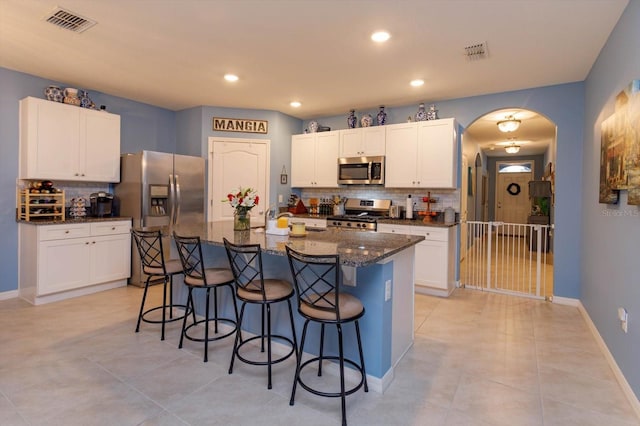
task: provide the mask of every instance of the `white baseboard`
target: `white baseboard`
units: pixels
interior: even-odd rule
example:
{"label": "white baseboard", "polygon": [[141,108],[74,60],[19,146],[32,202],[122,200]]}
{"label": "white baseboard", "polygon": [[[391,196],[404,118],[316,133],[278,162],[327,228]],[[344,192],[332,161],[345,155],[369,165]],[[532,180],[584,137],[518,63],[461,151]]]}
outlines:
{"label": "white baseboard", "polygon": [[[637,417],[640,419],[640,402],[621,371],[614,358],[582,303],[578,299],[559,298],[568,301],[576,300],[576,304],[570,303],[560,303],[563,304],[567,304],[572,306],[576,306],[582,315],[587,325],[594,337],[603,354],[607,360],[616,378],[632,408],[635,412]],[[556,303],[556,299],[554,296],[554,303]]]}
{"label": "white baseboard", "polygon": [[0,292],[0,300],[6,300],[14,298],[17,298],[19,294],[18,290],[12,290],[10,291]]}
{"label": "white baseboard", "polygon": [[581,306],[581,303],[579,299],[569,298],[557,296],[552,296],[552,303],[556,303],[557,304],[570,306],[577,307]]}

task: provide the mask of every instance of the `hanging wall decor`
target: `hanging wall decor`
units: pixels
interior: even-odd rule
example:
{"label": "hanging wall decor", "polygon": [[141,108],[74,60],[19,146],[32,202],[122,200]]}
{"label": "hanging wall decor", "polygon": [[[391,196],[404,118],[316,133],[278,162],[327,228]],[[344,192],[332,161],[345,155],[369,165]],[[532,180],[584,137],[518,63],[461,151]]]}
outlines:
{"label": "hanging wall decor", "polygon": [[605,204],[617,204],[620,190],[628,190],[628,205],[640,205],[640,80],[634,80],[627,88],[619,93],[616,98],[615,113],[601,123],[601,131],[600,182],[599,189],[599,202]]}

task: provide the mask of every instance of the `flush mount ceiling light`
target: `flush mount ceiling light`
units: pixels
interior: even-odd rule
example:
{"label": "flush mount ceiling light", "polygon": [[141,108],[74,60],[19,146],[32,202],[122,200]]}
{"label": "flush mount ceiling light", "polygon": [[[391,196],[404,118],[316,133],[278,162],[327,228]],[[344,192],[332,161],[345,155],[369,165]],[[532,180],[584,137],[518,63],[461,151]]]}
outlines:
{"label": "flush mount ceiling light", "polygon": [[418,87],[424,85],[424,80],[420,79],[415,79],[417,80],[412,80],[410,83],[410,85],[414,87]]}
{"label": "flush mount ceiling light", "polygon": [[388,32],[384,31],[376,31],[371,35],[371,39],[375,42],[380,43],[386,42],[390,38],[390,34]]}
{"label": "flush mount ceiling light", "polygon": [[521,121],[514,118],[513,115],[512,115],[505,117],[505,120],[499,121],[497,123],[498,128],[500,131],[505,133],[512,132],[518,129],[521,123]]}
{"label": "flush mount ceiling light", "polygon": [[239,78],[237,75],[231,74],[225,74],[224,77],[225,80],[231,82],[235,82],[239,80]]}
{"label": "flush mount ceiling light", "polygon": [[301,104],[299,101],[292,101],[290,104],[291,107],[298,108],[302,105]]}
{"label": "flush mount ceiling light", "polygon": [[520,148],[520,146],[514,143],[511,143],[511,144],[505,147],[505,151],[509,154],[514,154],[519,152]]}

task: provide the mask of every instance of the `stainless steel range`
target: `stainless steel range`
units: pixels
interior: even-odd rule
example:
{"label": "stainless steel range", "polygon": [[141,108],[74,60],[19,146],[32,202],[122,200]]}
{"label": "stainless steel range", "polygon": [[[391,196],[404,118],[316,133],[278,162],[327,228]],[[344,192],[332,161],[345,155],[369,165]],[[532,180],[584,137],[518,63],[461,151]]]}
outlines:
{"label": "stainless steel range", "polygon": [[376,231],[378,218],[384,217],[388,217],[389,208],[391,204],[391,200],[367,199],[349,198],[345,203],[345,215],[331,216],[327,217],[327,227],[334,227],[357,230]]}

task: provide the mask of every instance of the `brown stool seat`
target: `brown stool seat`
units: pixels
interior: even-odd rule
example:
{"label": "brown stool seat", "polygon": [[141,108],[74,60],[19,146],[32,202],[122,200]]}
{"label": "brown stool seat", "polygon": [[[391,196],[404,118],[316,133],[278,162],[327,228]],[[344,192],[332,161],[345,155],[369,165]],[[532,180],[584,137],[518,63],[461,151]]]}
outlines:
{"label": "brown stool seat", "polygon": [[223,285],[233,282],[233,275],[230,269],[226,268],[205,268],[204,278],[192,276],[191,275],[185,276],[184,284],[201,287]]}
{"label": "brown stool seat", "polygon": [[171,259],[173,260],[168,260],[164,262],[164,272],[162,267],[143,266],[143,272],[150,275],[163,275],[165,270],[167,274],[180,274],[184,271],[181,263],[179,259]]}
{"label": "brown stool seat", "polygon": [[[293,296],[294,292],[293,287],[289,282],[283,280],[271,279],[265,279],[264,281],[265,299],[274,302],[286,299]],[[247,289],[241,287],[237,289],[237,296],[248,301],[252,301],[259,302],[263,300],[260,281],[253,281],[247,285]]]}
{"label": "brown stool seat", "polygon": [[[308,303],[304,302],[299,306],[299,310],[306,316],[313,320],[318,320],[337,321],[338,316],[344,321],[361,316],[364,311],[364,307],[359,299],[352,295],[344,293],[340,295],[339,301],[338,312],[326,309],[330,308],[330,304],[325,300],[316,300],[315,303]],[[330,299],[335,299],[335,294],[332,292],[325,295]]]}

